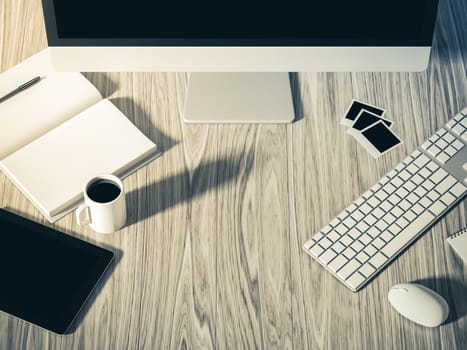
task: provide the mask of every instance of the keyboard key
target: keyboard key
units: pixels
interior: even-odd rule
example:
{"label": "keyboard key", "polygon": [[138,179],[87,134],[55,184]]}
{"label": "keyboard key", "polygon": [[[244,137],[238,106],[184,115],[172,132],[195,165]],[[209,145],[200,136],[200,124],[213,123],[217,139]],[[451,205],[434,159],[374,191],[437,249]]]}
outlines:
{"label": "keyboard key", "polygon": [[367,224],[363,221],[360,222],[355,226],[359,231],[363,233],[364,232],[369,228],[369,225]]}
{"label": "keyboard key", "polygon": [[353,239],[348,235],[344,235],[341,239],[340,241],[343,245],[348,246],[353,242]]}
{"label": "keyboard key", "polygon": [[348,212],[344,210],[344,211],[340,213],[337,217],[341,222],[346,218],[350,215],[349,214]]}
{"label": "keyboard key", "polygon": [[427,149],[427,151],[431,156],[436,157],[442,150],[435,145],[433,145]]}
{"label": "keyboard key", "polygon": [[441,201],[436,201],[436,203],[435,201],[429,209],[433,212],[433,214],[437,216],[438,215],[442,213],[447,207],[448,206]]}
{"label": "keyboard key", "polygon": [[339,254],[340,253],[346,248],[339,240],[338,242],[334,242],[336,243],[332,246],[332,248],[335,252]]}
{"label": "keyboard key", "polygon": [[435,190],[441,194],[442,194],[448,191],[457,181],[453,176],[449,175],[440,183],[435,187]]}
{"label": "keyboard key", "polygon": [[371,237],[375,238],[382,232],[379,230],[375,227],[370,227],[367,231],[367,235],[368,233]]}
{"label": "keyboard key", "polygon": [[398,176],[405,181],[407,181],[412,175],[406,170],[402,170],[404,171],[400,172]]}
{"label": "keyboard key", "polygon": [[414,220],[416,217],[416,215],[411,211],[406,212],[403,216],[405,218],[410,222]]}
{"label": "keyboard key", "polygon": [[329,233],[326,237],[333,242],[336,242],[341,236],[335,231],[333,231]]}
{"label": "keyboard key", "polygon": [[383,220],[378,221],[375,225],[380,231],[381,231],[385,230],[388,226],[388,224]]}
{"label": "keyboard key", "polygon": [[331,249],[329,249],[324,252],[324,253],[319,256],[319,260],[323,262],[324,264],[328,264],[336,255],[336,253]]}
{"label": "keyboard key", "polygon": [[337,275],[343,279],[345,280],[358,269],[361,265],[361,264],[358,260],[354,259],[352,259],[337,272]]}
{"label": "keyboard key", "polygon": [[350,247],[357,252],[361,251],[364,247],[362,243],[361,243],[357,240],[358,241],[354,241]]}
{"label": "keyboard key", "polygon": [[419,173],[422,177],[426,179],[427,178],[431,175],[431,171],[426,168],[422,168],[419,172]]}
{"label": "keyboard key", "polygon": [[429,140],[430,141],[434,144],[439,139],[439,135],[435,133],[435,134],[430,137]]}
{"label": "keyboard key", "polygon": [[380,209],[382,208],[376,208],[372,213],[372,215],[376,217],[377,219],[382,217],[384,216],[386,212],[382,210]]}
{"label": "keyboard key", "polygon": [[418,197],[423,197],[425,194],[426,196],[427,190],[425,189],[421,186],[420,186],[416,188],[414,192]]}
{"label": "keyboard key", "polygon": [[383,189],[389,194],[393,193],[396,189],[396,187],[390,183],[388,183]]}
{"label": "keyboard key", "polygon": [[419,200],[420,196],[418,196],[414,193],[410,193],[407,197],[406,199],[412,204],[414,204]]}
{"label": "keyboard key", "polygon": [[[401,249],[419,234],[435,217],[435,216],[428,211],[424,211],[417,219],[408,225],[405,229],[401,231],[397,237],[382,248],[382,251],[386,256],[391,257],[401,250]],[[375,267],[379,267],[378,266],[372,263]]]}
{"label": "keyboard key", "polygon": [[350,216],[346,218],[343,223],[346,227],[350,228],[354,226],[357,222],[353,217]]}
{"label": "keyboard key", "polygon": [[412,192],[416,187],[416,186],[413,182],[409,181],[408,181],[404,184],[403,188],[407,190],[408,192]]}
{"label": "keyboard key", "polygon": [[363,235],[359,237],[359,241],[365,245],[365,246],[369,244],[369,243],[373,241],[373,238],[371,237],[366,233],[363,234]]}
{"label": "keyboard key", "polygon": [[316,244],[309,249],[309,250],[312,255],[316,257],[320,257],[319,256],[324,250],[317,244]]}
{"label": "keyboard key", "polygon": [[395,193],[401,198],[405,198],[409,193],[407,190],[402,187],[398,189]]}
{"label": "keyboard key", "polygon": [[421,203],[418,203],[416,204],[411,208],[412,210],[417,215],[421,214],[424,210],[424,208],[419,204]]}
{"label": "keyboard key", "polygon": [[339,234],[339,236],[340,236],[344,234],[348,231],[348,228],[342,223],[338,225],[338,226],[333,230]]}
{"label": "keyboard key", "polygon": [[347,281],[346,279],[346,283],[348,283],[351,288],[356,289],[365,281],[365,279],[359,272],[355,272]]}
{"label": "keyboard key", "polygon": [[394,169],[393,169],[387,173],[386,176],[387,176],[392,179],[393,178],[397,175],[397,171]]}
{"label": "keyboard key", "polygon": [[456,199],[451,193],[447,192],[441,198],[442,201],[448,206],[452,204]]}
{"label": "keyboard key", "polygon": [[307,241],[304,245],[304,248],[307,249],[309,249],[316,243],[312,240]]}
{"label": "keyboard key", "polygon": [[426,196],[431,199],[432,202],[437,201],[441,196],[438,192],[434,191],[429,191],[431,192],[428,192]]}
{"label": "keyboard key", "polygon": [[347,259],[344,255],[338,255],[328,266],[333,272],[337,272],[348,260]]}
{"label": "keyboard key", "polygon": [[390,212],[393,207],[389,202],[385,201],[380,205],[380,208],[386,212]]}
{"label": "keyboard key", "polygon": [[440,139],[436,144],[439,148],[444,149],[448,146],[448,144],[444,139]]}
{"label": "keyboard key", "polygon": [[402,186],[404,182],[400,177],[396,177],[390,182],[397,188],[398,188]]}
{"label": "keyboard key", "polygon": [[440,164],[444,164],[451,158],[447,153],[443,152],[444,153],[440,153],[437,157],[437,159],[442,163]]}
{"label": "keyboard key", "polygon": [[352,248],[348,247],[342,254],[344,254],[346,258],[350,260],[351,259],[357,254]]}
{"label": "keyboard key", "polygon": [[372,214],[370,214],[366,217],[365,217],[364,221],[369,225],[370,225],[370,226],[374,224],[377,220]]}
{"label": "keyboard key", "polygon": [[388,199],[389,202],[394,206],[398,204],[401,200],[401,197],[400,199],[395,193],[391,195]]}
{"label": "keyboard key", "polygon": [[458,140],[454,141],[451,145],[453,147],[458,151],[460,151],[464,145],[463,143]]}
{"label": "keyboard key", "polygon": [[423,184],[422,182],[422,187],[426,189],[428,191],[432,190],[435,186],[435,185],[431,180],[427,179]]}
{"label": "keyboard key", "polygon": [[375,239],[372,244],[376,247],[374,248],[381,249],[384,245],[385,247],[386,242],[385,242],[379,237]]}
{"label": "keyboard key", "polygon": [[331,231],[332,229],[332,227],[328,225],[324,227],[321,231],[324,235],[325,234]]}
{"label": "keyboard key", "polygon": [[321,232],[319,232],[312,237],[313,240],[318,242],[319,241],[323,238],[323,233]]}
{"label": "keyboard key", "polygon": [[378,204],[382,203],[381,202],[381,200],[380,200],[375,196],[371,196],[373,197],[369,198],[367,202],[371,207],[376,208]]}
{"label": "keyboard key", "polygon": [[457,152],[457,150],[452,146],[448,146],[445,150],[445,151],[450,157],[454,156]]}
{"label": "keyboard key", "polygon": [[378,268],[384,264],[387,260],[387,259],[384,255],[379,252],[372,258],[371,258],[369,262],[376,268]]}
{"label": "keyboard key", "polygon": [[370,245],[366,246],[364,250],[368,256],[369,255],[371,257],[376,254],[377,250],[372,246],[374,245]]}
{"label": "keyboard key", "polygon": [[364,214],[359,210],[357,210],[352,213],[352,215],[353,219],[357,221],[357,222],[361,221],[364,217]]}
{"label": "keyboard key", "polygon": [[355,240],[359,238],[362,233],[363,232],[361,232],[355,228],[351,228],[353,229],[349,230],[347,234],[353,239],[351,240]]}
{"label": "keyboard key", "polygon": [[396,222],[396,224],[402,228],[402,229],[406,227],[409,223],[408,220],[403,217],[400,217]]}
{"label": "keyboard key", "polygon": [[427,164],[430,160],[426,155],[423,154],[415,160],[415,164],[420,168],[421,168]]}
{"label": "keyboard key", "polygon": [[390,226],[389,226],[387,230],[388,230],[392,233],[391,234],[395,236],[396,235],[402,230],[396,223],[394,223]]}
{"label": "keyboard key", "polygon": [[319,244],[325,249],[326,249],[332,245],[332,242],[328,239],[325,237],[319,241]]}
{"label": "keyboard key", "polygon": [[387,231],[382,232],[381,236],[380,237],[386,242],[388,242],[392,240],[393,239],[393,235],[386,230]]}
{"label": "keyboard key", "polygon": [[354,203],[353,203],[348,207],[346,208],[348,209],[346,209],[349,214],[353,214],[352,213],[356,208],[357,210],[357,205]]}
{"label": "keyboard key", "polygon": [[375,272],[375,268],[369,263],[367,263],[360,267],[359,272],[361,273],[368,278],[369,277]]}
{"label": "keyboard key", "polygon": [[400,208],[397,206],[393,208],[391,212],[395,217],[399,217],[399,216],[403,215],[404,211]]}
{"label": "keyboard key", "polygon": [[432,202],[429,198],[425,197],[423,198],[421,198],[420,202],[419,200],[419,204],[426,208],[430,207],[430,206]]}
{"label": "keyboard key", "polygon": [[463,184],[459,183],[458,183],[454,185],[449,191],[457,197],[461,197],[464,193],[466,189],[466,188]]}
{"label": "keyboard key", "polygon": [[383,218],[384,221],[389,225],[393,223],[397,218],[392,214],[390,213],[392,212],[390,212],[386,214]]}
{"label": "keyboard key", "polygon": [[411,180],[415,185],[419,185],[423,182],[424,182],[425,179],[418,174],[415,174],[411,179]]}
{"label": "keyboard key", "polygon": [[414,164],[416,163],[413,163],[411,164],[406,168],[412,175],[417,173],[419,168]]}
{"label": "keyboard key", "polygon": [[430,169],[433,173],[434,172],[438,169],[439,169],[439,166],[435,163],[432,161],[430,161],[426,166],[426,168]]}
{"label": "keyboard key", "polygon": [[365,203],[359,208],[361,212],[365,214],[365,215],[372,211],[373,207],[372,209],[367,203]]}
{"label": "keyboard key", "polygon": [[369,258],[369,256],[363,251],[361,251],[356,257],[362,264],[366,262]]}
{"label": "keyboard key", "polygon": [[399,203],[399,207],[404,211],[410,210],[408,209],[412,207],[412,202],[411,204],[408,200],[405,199]]}
{"label": "keyboard key", "polygon": [[455,134],[459,136],[459,135],[463,135],[461,134],[463,133],[465,129],[461,124],[459,124],[455,125],[452,129],[452,130]]}
{"label": "keyboard key", "polygon": [[448,133],[442,138],[446,141],[446,142],[450,144],[451,143],[456,139],[455,137]]}
{"label": "keyboard key", "polygon": [[382,189],[377,192],[376,191],[375,197],[379,199],[381,201],[385,200],[389,195],[383,190]]}

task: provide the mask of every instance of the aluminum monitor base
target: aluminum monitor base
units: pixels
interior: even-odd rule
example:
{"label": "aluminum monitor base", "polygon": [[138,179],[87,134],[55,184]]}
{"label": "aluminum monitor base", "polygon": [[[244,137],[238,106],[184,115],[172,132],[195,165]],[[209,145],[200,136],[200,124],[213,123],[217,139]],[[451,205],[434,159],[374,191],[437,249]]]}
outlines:
{"label": "aluminum monitor base", "polygon": [[184,116],[184,122],[189,123],[291,123],[295,118],[290,82],[288,73],[191,73],[189,79]]}

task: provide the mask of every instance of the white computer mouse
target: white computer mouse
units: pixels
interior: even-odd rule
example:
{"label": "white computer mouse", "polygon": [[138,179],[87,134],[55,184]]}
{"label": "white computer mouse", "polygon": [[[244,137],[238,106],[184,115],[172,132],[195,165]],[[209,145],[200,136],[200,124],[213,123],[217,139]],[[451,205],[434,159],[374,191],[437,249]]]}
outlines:
{"label": "white computer mouse", "polygon": [[427,327],[436,327],[445,322],[449,314],[449,307],[445,299],[432,290],[422,285],[414,283],[405,283],[393,286],[388,293],[388,298],[391,305],[403,316],[414,322]]}

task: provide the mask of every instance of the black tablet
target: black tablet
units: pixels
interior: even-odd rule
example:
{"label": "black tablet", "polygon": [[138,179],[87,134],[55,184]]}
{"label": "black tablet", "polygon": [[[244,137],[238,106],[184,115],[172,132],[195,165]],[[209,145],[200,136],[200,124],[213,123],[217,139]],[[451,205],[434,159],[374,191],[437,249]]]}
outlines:
{"label": "black tablet", "polygon": [[59,334],[66,333],[73,320],[113,258],[112,252],[0,209],[0,309],[7,313]]}

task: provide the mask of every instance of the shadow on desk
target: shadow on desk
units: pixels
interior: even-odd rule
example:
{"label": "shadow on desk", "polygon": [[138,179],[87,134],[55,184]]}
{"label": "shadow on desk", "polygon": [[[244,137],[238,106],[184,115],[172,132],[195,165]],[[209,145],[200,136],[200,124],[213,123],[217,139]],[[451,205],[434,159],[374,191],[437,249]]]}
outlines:
{"label": "shadow on desk", "polygon": [[115,92],[116,92],[119,86],[115,81],[111,79],[108,73],[98,72],[83,72],[82,74],[92,83],[101,94],[105,98],[109,97]]}
{"label": "shadow on desk", "polygon": [[453,323],[467,315],[467,300],[464,295],[467,295],[467,286],[461,281],[453,277],[444,276],[442,277],[426,278],[413,281],[414,282],[422,285],[431,289],[443,297],[447,302],[449,306],[449,317],[444,324]]}
{"label": "shadow on desk", "polygon": [[165,152],[176,145],[176,141],[155,127],[155,126],[150,115],[142,109],[139,105],[129,98],[113,98],[109,100],[123,112],[136,127],[152,141],[156,144],[158,148],[161,152]]}
{"label": "shadow on desk", "polygon": [[253,165],[253,151],[245,155],[203,163],[193,171],[186,170],[183,172],[162,180],[151,183],[146,186],[127,193],[127,204],[129,217],[127,225],[129,226],[154,215],[181,202],[187,201],[210,190],[216,188],[240,175],[244,179],[248,178],[250,172]]}
{"label": "shadow on desk", "polygon": [[301,97],[301,92],[298,73],[294,72],[290,72],[289,75],[292,97],[293,101],[295,118],[294,117],[293,123],[297,122],[302,119],[303,119],[303,107]]}

